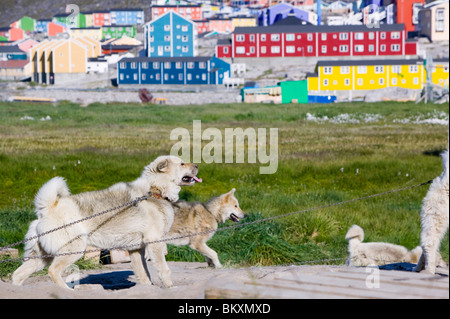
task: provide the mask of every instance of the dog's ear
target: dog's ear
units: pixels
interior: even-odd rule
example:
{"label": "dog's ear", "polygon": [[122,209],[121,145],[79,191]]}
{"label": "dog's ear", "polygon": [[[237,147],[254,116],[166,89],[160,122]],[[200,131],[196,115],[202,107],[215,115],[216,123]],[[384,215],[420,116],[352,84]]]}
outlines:
{"label": "dog's ear", "polygon": [[231,191],[225,194],[224,193],[224,198],[226,201],[230,199],[230,197],[231,197],[233,196],[236,189],[234,187]]}
{"label": "dog's ear", "polygon": [[169,162],[168,159],[165,159],[157,163],[156,170],[157,168],[157,172],[166,172],[168,169]]}

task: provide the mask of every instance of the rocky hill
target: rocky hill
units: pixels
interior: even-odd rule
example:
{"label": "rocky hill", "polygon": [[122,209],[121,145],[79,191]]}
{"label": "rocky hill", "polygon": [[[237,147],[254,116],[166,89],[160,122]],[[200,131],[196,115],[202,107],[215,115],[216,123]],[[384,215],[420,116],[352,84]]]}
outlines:
{"label": "rocky hill", "polygon": [[147,18],[150,14],[150,7],[152,0],[105,0],[101,1],[97,0],[68,0],[64,1],[54,0],[1,0],[0,13],[0,27],[5,27],[20,18],[26,15],[36,19],[51,19],[56,14],[65,12],[66,4],[75,4],[79,6],[81,12],[86,11],[91,11],[118,8],[143,8]]}

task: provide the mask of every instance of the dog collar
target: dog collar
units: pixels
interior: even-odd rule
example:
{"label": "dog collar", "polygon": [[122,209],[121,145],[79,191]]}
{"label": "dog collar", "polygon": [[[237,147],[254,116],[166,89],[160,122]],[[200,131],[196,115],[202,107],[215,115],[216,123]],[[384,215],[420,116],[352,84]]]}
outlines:
{"label": "dog collar", "polygon": [[168,198],[163,197],[160,193],[150,192],[152,191],[148,192],[147,196],[149,197],[147,198],[162,199],[169,201]]}

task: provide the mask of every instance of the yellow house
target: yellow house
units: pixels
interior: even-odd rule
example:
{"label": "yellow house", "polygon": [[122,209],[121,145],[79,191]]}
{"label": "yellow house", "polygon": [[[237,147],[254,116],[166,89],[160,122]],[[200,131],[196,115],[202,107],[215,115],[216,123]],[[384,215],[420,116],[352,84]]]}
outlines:
{"label": "yellow house", "polygon": [[400,60],[358,60],[336,61],[319,61],[316,66],[316,73],[312,74],[308,74],[308,91],[363,90],[369,90],[380,89],[390,87],[399,87],[413,89],[421,89],[426,80],[426,73],[423,60],[415,59],[408,60],[404,59]]}
{"label": "yellow house", "polygon": [[257,20],[255,17],[237,16],[238,17],[234,17],[230,18],[232,19],[233,30],[234,29],[237,27],[256,27],[257,25]]}
{"label": "yellow house", "polygon": [[103,38],[102,28],[98,27],[90,27],[88,28],[70,28],[69,33],[71,38],[88,37],[92,38],[99,41]]}
{"label": "yellow house", "polygon": [[95,26],[94,25],[94,12],[81,12],[83,13],[85,17],[85,21],[86,25],[87,28]]}
{"label": "yellow house", "polygon": [[58,74],[83,73],[87,73],[87,63],[89,46],[82,42],[74,39],[62,39],[60,40],[45,40],[31,49],[30,53],[31,65],[31,70],[33,73],[33,78],[35,82],[53,84]]}
{"label": "yellow house", "polygon": [[449,85],[449,60],[448,58],[446,59],[436,59],[433,61],[433,65],[431,75],[431,80],[433,84],[438,85],[444,87],[448,87]]}
{"label": "yellow house", "polygon": [[87,46],[88,50],[88,58],[96,58],[101,55],[102,50],[101,47],[101,42],[90,37],[80,37],[75,39],[77,40],[77,41]]}

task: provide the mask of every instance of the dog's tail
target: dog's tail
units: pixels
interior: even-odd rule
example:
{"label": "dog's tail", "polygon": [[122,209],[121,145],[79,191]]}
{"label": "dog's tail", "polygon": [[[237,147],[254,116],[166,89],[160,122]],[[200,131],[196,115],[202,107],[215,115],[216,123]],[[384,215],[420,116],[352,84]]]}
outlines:
{"label": "dog's tail", "polygon": [[57,204],[59,198],[68,196],[70,195],[70,191],[63,177],[54,177],[43,185],[38,192],[35,197],[34,202],[38,218],[40,218],[47,213],[49,209]]}
{"label": "dog's tail", "polygon": [[353,225],[348,231],[345,237],[345,239],[349,241],[350,244],[355,243],[359,244],[360,243],[364,240],[364,233],[363,229],[359,226],[357,225]]}

